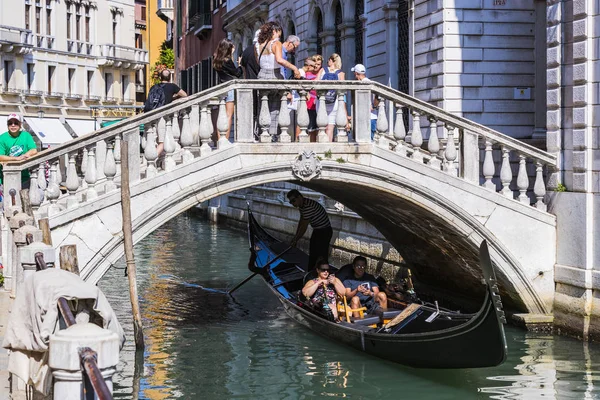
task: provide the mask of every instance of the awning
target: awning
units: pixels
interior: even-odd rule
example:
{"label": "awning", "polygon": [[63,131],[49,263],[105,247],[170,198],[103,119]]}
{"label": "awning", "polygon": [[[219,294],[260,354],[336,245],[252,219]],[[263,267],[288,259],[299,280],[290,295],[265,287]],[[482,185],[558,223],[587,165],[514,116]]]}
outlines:
{"label": "awning", "polygon": [[71,140],[73,139],[61,122],[57,119],[53,118],[46,118],[42,119],[33,117],[29,117],[25,116],[25,121],[31,129],[31,133],[38,137],[43,146],[44,147],[51,146],[55,146]]}
{"label": "awning", "polygon": [[[70,119],[66,119],[67,124],[68,124],[78,137],[89,133],[95,131],[95,120]],[[100,128],[98,123],[97,129]]]}

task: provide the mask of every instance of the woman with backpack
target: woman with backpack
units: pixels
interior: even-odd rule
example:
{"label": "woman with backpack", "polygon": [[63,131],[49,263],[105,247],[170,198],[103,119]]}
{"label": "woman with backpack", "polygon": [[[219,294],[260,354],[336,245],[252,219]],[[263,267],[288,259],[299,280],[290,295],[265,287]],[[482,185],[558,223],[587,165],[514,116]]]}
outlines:
{"label": "woman with backpack", "polygon": [[[296,66],[290,63],[283,57],[282,44],[279,40],[282,33],[282,28],[277,22],[267,22],[261,26],[256,47],[256,51],[260,70],[258,74],[258,79],[284,79],[281,70],[282,66],[293,71],[295,79],[301,77],[299,70]],[[272,138],[276,138],[278,124],[277,124],[279,112],[281,97],[276,91],[269,93],[269,109],[271,118],[271,122],[269,132]]]}
{"label": "woman with backpack", "polygon": [[[334,52],[328,59],[327,66],[322,68],[317,78],[319,80],[345,80],[345,73],[341,71],[342,65],[341,56]],[[329,138],[329,142],[333,142],[333,136],[338,106],[337,95],[336,90],[328,90],[325,96],[325,101],[328,118],[328,123],[326,128],[326,132]]]}
{"label": "woman with backpack", "polygon": [[[236,67],[233,60],[233,56],[235,49],[233,42],[227,39],[221,39],[213,56],[213,67],[215,71],[217,71],[220,83],[227,82],[234,79],[240,79],[243,75],[243,70],[241,66]],[[227,95],[225,99],[226,105],[226,111],[228,119],[228,132],[231,130],[232,118],[234,111],[234,91],[233,89],[227,92]]]}

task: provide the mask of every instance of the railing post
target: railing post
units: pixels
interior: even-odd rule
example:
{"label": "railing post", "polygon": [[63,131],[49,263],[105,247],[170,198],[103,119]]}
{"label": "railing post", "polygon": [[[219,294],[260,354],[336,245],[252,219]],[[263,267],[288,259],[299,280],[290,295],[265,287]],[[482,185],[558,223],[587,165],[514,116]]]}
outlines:
{"label": "railing post", "polygon": [[112,377],[116,371],[116,367],[119,361],[119,348],[120,340],[117,334],[91,323],[78,323],[60,331],[50,337],[48,362],[54,379],[54,399],[69,400],[80,400],[82,395],[83,377],[79,352],[80,348],[88,347],[97,352],[97,365],[111,394],[113,389]]}
{"label": "railing post", "polygon": [[24,275],[26,270],[23,266],[23,255],[22,249],[28,244],[27,239],[27,235],[32,235],[31,237],[34,242],[41,242],[42,238],[42,231],[31,225],[24,225],[14,231],[13,239],[15,246],[15,267],[13,271],[13,279],[12,292],[15,297],[18,295],[21,290],[24,280]]}
{"label": "railing post", "polygon": [[462,151],[461,157],[463,164],[462,166],[463,178],[478,185],[480,181],[480,160],[479,139],[477,134],[469,131],[463,130]]}
{"label": "railing post", "polygon": [[[55,252],[52,246],[45,244],[40,241],[34,241],[34,242],[19,249],[20,253],[20,261],[22,269],[22,275],[19,284],[20,288],[26,279],[38,270],[36,256],[40,253],[47,268],[54,267],[55,261]],[[38,235],[41,237],[41,230]],[[22,289],[18,289],[19,292]]]}
{"label": "railing post", "polygon": [[354,93],[354,129],[356,142],[361,143],[371,143],[371,131],[370,127],[371,121],[370,111],[371,107],[371,89],[357,89]]}
{"label": "railing post", "polygon": [[254,106],[253,91],[249,89],[238,88],[236,92],[235,112],[236,128],[235,133],[236,137],[235,141],[242,143],[250,143],[254,142],[254,135],[253,131],[254,127]]}
{"label": "railing post", "polygon": [[129,171],[130,183],[135,182],[140,180],[140,141],[139,128],[135,128],[130,130],[124,134],[123,140],[126,140],[128,143],[128,151]]}
{"label": "railing post", "polygon": [[16,192],[15,199],[12,205],[20,208],[22,206],[20,196],[18,196],[22,187],[21,184],[21,170],[16,169],[12,170],[9,170],[10,166],[5,166],[3,172],[3,182],[4,192],[5,196],[13,188]]}

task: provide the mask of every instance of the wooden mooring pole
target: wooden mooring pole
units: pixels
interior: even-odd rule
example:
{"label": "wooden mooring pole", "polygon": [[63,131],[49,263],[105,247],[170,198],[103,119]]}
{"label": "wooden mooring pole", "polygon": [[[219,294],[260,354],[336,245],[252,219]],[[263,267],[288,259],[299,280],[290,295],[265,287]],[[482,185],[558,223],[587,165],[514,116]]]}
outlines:
{"label": "wooden mooring pole", "polygon": [[130,199],[128,154],[128,142],[122,139],[121,144],[121,192],[123,231],[126,264],[126,268],[128,276],[130,299],[132,307],[135,343],[137,349],[144,349],[144,341],[141,314],[139,304],[137,291],[136,270],[133,248],[131,210]]}

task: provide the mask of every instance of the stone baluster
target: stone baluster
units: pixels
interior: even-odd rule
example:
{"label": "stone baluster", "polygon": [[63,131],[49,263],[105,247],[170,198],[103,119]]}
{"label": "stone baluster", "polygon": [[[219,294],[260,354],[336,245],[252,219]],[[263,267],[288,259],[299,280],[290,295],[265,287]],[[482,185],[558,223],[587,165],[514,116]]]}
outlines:
{"label": "stone baluster", "polygon": [[37,169],[37,182],[38,186],[41,190],[45,190],[47,188],[46,173],[45,163],[41,163]]}
{"label": "stone baluster", "polygon": [[385,105],[385,99],[379,97],[378,114],[376,125],[375,143],[382,147],[388,149],[389,147],[389,143],[385,136],[389,128],[389,125],[386,112]]}
{"label": "stone baluster", "polygon": [[48,216],[50,217],[62,211],[61,207],[57,203],[58,199],[61,194],[59,184],[57,178],[57,171],[59,164],[58,160],[53,163],[50,169],[50,177],[48,186],[46,191],[48,199],[51,203],[48,209]]}
{"label": "stone baluster", "polygon": [[159,143],[164,142],[166,133],[166,121],[164,117],[161,117],[158,122],[157,126],[158,140]]}
{"label": "stone baluster", "polygon": [[346,94],[342,91],[338,91],[337,98],[338,104],[338,108],[336,116],[337,137],[336,141],[342,143],[348,143],[348,134],[346,128],[348,122],[346,104],[344,100]]}
{"label": "stone baluster", "polygon": [[534,184],[534,194],[537,200],[535,204],[535,207],[543,211],[547,211],[547,207],[543,200],[546,194],[546,189],[543,177],[543,167],[542,162],[536,161],[536,176]]}
{"label": "stone baluster", "polygon": [[63,156],[59,156],[59,159],[57,160],[56,177],[56,181],[60,188],[61,183],[63,183],[63,177],[61,171],[60,158],[64,157]]}
{"label": "stone baluster", "polygon": [[394,137],[396,141],[396,147],[395,149],[396,153],[406,156],[407,154],[405,143],[406,135],[406,130],[403,119],[403,106],[399,104],[397,106],[396,116],[394,128]]}
{"label": "stone baluster", "polygon": [[328,118],[325,99],[325,93],[321,91],[316,93],[318,93],[317,121],[318,132],[317,141],[320,142],[328,142],[329,138],[327,135],[326,130],[328,122]]}
{"label": "stone baluster", "polygon": [[483,186],[491,190],[496,191],[496,185],[492,182],[495,172],[495,167],[493,158],[492,145],[493,145],[490,140],[486,140],[485,145],[485,150],[483,166],[483,173],[485,180]]}
{"label": "stone baluster", "polygon": [[[513,199],[513,194],[510,188],[510,184],[512,180],[513,176],[512,171],[510,165],[510,150],[507,146],[502,146],[502,161],[500,173],[500,179],[502,186],[500,193],[506,197]],[[495,190],[495,184],[494,187]]]}
{"label": "stone baluster", "polygon": [[448,133],[446,146],[445,148],[444,155],[446,166],[446,170],[449,175],[457,176],[458,171],[455,164],[458,155],[457,150],[454,139],[454,127],[450,125],[446,125],[447,127],[447,133]]}
{"label": "stone baluster", "polygon": [[69,161],[67,169],[67,173],[66,186],[69,195],[67,199],[67,209],[76,207],[79,203],[79,201],[76,193],[79,187],[79,179],[77,175],[76,165],[75,158],[76,154],[70,154]]}
{"label": "stone baluster", "polygon": [[156,176],[157,172],[156,163],[158,156],[157,150],[156,135],[156,125],[152,124],[149,129],[147,135],[147,144],[144,150],[144,156],[148,163],[146,170],[146,179]]}
{"label": "stone baluster", "polygon": [[189,115],[190,117],[190,122],[192,137],[192,146],[197,145],[199,142],[200,119],[200,108],[199,104],[195,104],[191,106],[191,111]]}
{"label": "stone baluster", "polygon": [[189,148],[194,145],[194,137],[192,131],[191,125],[192,125],[190,118],[190,113],[186,112],[183,117],[182,132],[181,131],[180,143],[183,148],[182,161],[183,163],[187,163],[193,160],[194,157]]}
{"label": "stone baluster", "polygon": [[200,126],[199,132],[201,143],[200,152],[200,156],[202,157],[210,154],[212,150],[209,144],[211,137],[213,129],[212,130],[211,111],[207,107],[207,105],[203,105],[201,109]]}
{"label": "stone baluster", "polygon": [[37,183],[37,177],[36,179],[37,174],[33,174],[31,179],[30,184],[29,196],[30,204],[34,213],[38,210],[44,199],[44,193],[39,187]]}
{"label": "stone baluster", "polygon": [[174,157],[174,153],[176,149],[175,142],[174,143],[172,128],[173,124],[173,120],[172,116],[166,116],[166,125],[165,138],[163,144],[164,146],[165,156],[163,168],[166,171],[171,171],[175,168],[176,164]]}
{"label": "stone baluster", "polygon": [[180,113],[176,112],[173,114],[172,123],[172,135],[175,147],[175,152],[179,150],[180,150],[179,140],[181,135],[181,131],[179,123],[179,114]]}
{"label": "stone baluster", "polygon": [[114,142],[110,140],[107,144],[107,150],[105,160],[104,171],[107,181],[105,185],[105,193],[107,193],[117,189],[117,185],[115,184],[114,180],[116,173],[116,164],[114,156]]}
{"label": "stone baluster", "polygon": [[291,143],[291,137],[289,131],[291,122],[290,113],[287,103],[287,93],[284,92],[281,98],[280,109],[278,117],[278,124],[281,129],[281,133],[280,136],[279,141],[283,143]]}
{"label": "stone baluster", "polygon": [[308,126],[310,121],[309,116],[307,110],[306,97],[308,92],[303,90],[300,93],[300,101],[297,116],[297,122],[300,129],[300,134],[298,138],[298,142],[305,143],[310,141],[307,131]]}
{"label": "stone baluster", "polygon": [[229,141],[229,137],[230,129],[228,116],[227,116],[225,100],[221,99],[219,103],[219,109],[217,119],[217,130],[219,133],[219,137],[217,145],[217,149],[223,149],[231,146],[231,142]]}
{"label": "stone baluster", "polygon": [[526,193],[529,186],[529,180],[526,169],[526,156],[519,153],[519,166],[517,180],[517,187],[519,191],[518,200],[523,203],[530,204],[530,201]]}
{"label": "stone baluster", "polygon": [[441,169],[441,163],[438,158],[438,154],[440,150],[440,146],[439,141],[437,130],[437,121],[435,117],[431,116],[429,118],[430,126],[430,130],[427,149],[430,153],[430,158],[427,164],[437,169]]}
{"label": "stone baluster", "polygon": [[[83,178],[84,176],[87,169],[88,157],[88,152],[87,148],[84,147],[82,151],[82,158],[80,168],[80,170]],[[83,187],[87,187],[87,184],[84,179],[82,179],[82,185],[86,185]]]}
{"label": "stone baluster", "polygon": [[269,110],[268,97],[265,93],[261,98],[261,104],[259,116],[259,125],[261,129],[260,142],[262,143],[271,142],[272,139],[269,133],[269,130],[271,122],[271,118]]}
{"label": "stone baluster", "polygon": [[120,175],[121,171],[121,135],[119,134],[115,136],[115,138],[113,154],[115,160],[116,168],[116,175]]}
{"label": "stone baluster", "polygon": [[104,169],[105,157],[107,146],[105,141],[101,140],[96,143],[95,151],[96,163],[96,190],[99,190],[99,186],[100,181],[105,181]]}
{"label": "stone baluster", "polygon": [[96,169],[95,150],[93,146],[88,149],[88,160],[87,167],[85,175],[85,180],[87,184],[86,201],[92,200],[98,197],[98,194],[95,188],[96,180]]}
{"label": "stone baluster", "polygon": [[420,118],[421,114],[416,110],[412,112],[413,118],[413,127],[411,135],[411,144],[413,147],[413,151],[412,158],[417,161],[422,162],[423,159],[423,155],[421,151],[421,147],[423,143],[423,138],[420,125]]}

